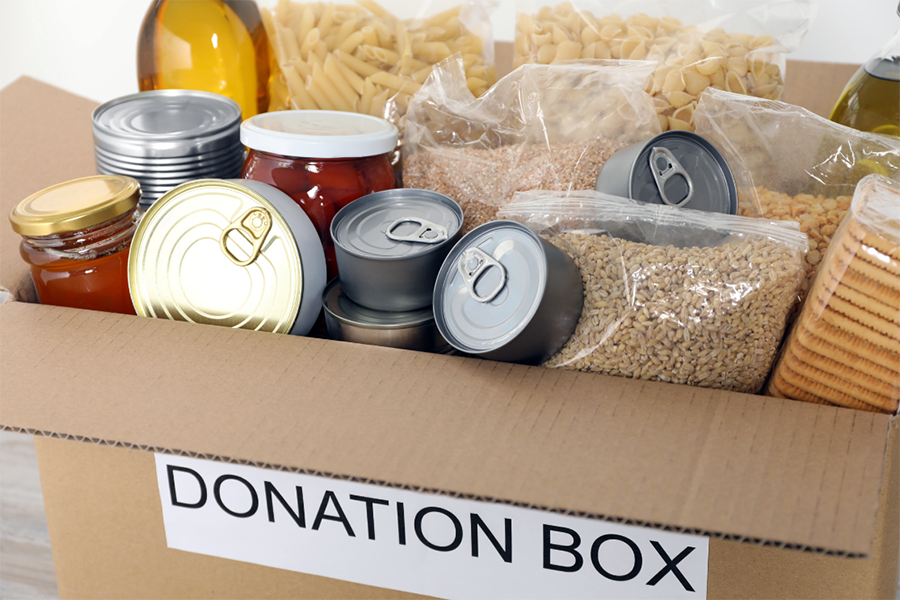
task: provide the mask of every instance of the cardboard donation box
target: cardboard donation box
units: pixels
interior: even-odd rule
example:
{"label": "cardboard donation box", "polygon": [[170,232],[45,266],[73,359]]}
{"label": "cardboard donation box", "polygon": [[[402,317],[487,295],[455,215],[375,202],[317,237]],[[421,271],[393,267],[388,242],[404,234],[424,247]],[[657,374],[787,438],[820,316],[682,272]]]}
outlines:
{"label": "cardboard donation box", "polygon": [[[59,590],[62,597],[135,598],[368,598],[428,596],[459,598],[892,598],[898,579],[900,524],[900,422],[885,415],[745,394],[329,341],[39,305],[6,218],[0,225],[0,282],[14,299],[0,307],[1,427],[34,435]],[[50,185],[94,173],[90,114],[96,104],[25,77],[0,91],[0,198],[4,215],[25,196]],[[834,98],[852,69],[833,75],[833,88],[822,88],[829,66],[791,64],[787,101],[808,105],[821,97]],[[819,87],[790,87],[818,77]]]}

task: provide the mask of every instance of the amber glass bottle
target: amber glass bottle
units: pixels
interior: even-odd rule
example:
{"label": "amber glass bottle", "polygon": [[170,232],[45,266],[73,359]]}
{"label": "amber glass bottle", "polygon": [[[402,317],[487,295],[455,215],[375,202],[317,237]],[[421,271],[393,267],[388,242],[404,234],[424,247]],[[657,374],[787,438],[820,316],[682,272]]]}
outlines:
{"label": "amber glass bottle", "polygon": [[139,36],[137,56],[139,85],[141,91],[160,89],[192,89],[220,93],[233,99],[241,106],[243,119],[268,110],[268,83],[270,72],[269,42],[257,6],[253,0],[154,0],[145,16]]}
{"label": "amber glass bottle", "polygon": [[891,135],[900,136],[900,28],[897,33],[877,55],[865,63],[850,80],[831,114],[831,120],[859,130]]}

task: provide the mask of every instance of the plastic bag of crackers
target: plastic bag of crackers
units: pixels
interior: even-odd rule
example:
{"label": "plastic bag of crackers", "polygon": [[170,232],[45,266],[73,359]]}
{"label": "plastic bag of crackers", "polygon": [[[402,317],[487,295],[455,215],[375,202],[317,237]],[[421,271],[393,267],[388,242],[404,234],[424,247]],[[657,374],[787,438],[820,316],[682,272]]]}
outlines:
{"label": "plastic bag of crackers", "polygon": [[735,176],[739,198],[739,215],[778,220],[791,220],[800,223],[801,230],[809,236],[810,251],[807,255],[807,276],[801,291],[804,296],[837,229],[846,214],[857,183],[866,175],[876,173],[900,179],[900,138],[858,131],[832,122],[802,108],[777,101],[764,100],[708,89],[702,95],[695,114],[696,131],[715,145],[724,155]]}
{"label": "plastic bag of crackers", "polygon": [[508,74],[479,99],[467,88],[463,61],[458,58],[440,63],[410,104],[403,135],[404,187],[435,190],[456,200],[464,211],[463,233],[494,219],[499,208],[508,202],[514,192],[533,189],[570,190],[593,189],[602,165],[621,147],[650,138],[659,133],[650,98],[642,90],[654,66],[646,61],[611,61],[589,60],[549,65],[525,65]]}
{"label": "plastic bag of crackers", "polygon": [[836,233],[809,292],[808,298],[787,339],[766,390],[768,395],[885,413],[896,413],[900,404],[900,182],[871,174],[861,181],[855,192],[848,215]]}
{"label": "plastic bag of crackers", "polygon": [[476,95],[481,95],[496,81],[493,41],[490,13],[494,7],[492,0],[431,0],[408,2],[393,0],[383,5],[371,0],[358,0],[344,4],[287,0],[261,0],[261,15],[274,52],[277,68],[272,79],[270,110],[303,109],[342,110],[369,114],[387,119],[398,125],[410,98],[427,78],[433,65],[456,53],[463,55],[469,89]]}
{"label": "plastic bag of crackers", "polygon": [[516,194],[512,203],[502,209],[499,216],[520,221],[568,254],[580,269],[584,292],[583,312],[569,341],[543,366],[751,393],[761,392],[777,355],[803,273],[806,237],[795,224],[644,203],[590,191],[564,193],[533,191]]}
{"label": "plastic bag of crackers", "polygon": [[725,2],[710,0],[518,0],[515,42],[515,66],[528,63],[546,64],[579,58],[647,60],[655,63],[656,67],[646,89],[652,96],[662,130],[674,129],[693,130],[693,109],[701,92],[709,87],[765,98],[780,98],[784,86],[785,54],[798,47],[810,23],[817,0],[762,0],[754,2]]}

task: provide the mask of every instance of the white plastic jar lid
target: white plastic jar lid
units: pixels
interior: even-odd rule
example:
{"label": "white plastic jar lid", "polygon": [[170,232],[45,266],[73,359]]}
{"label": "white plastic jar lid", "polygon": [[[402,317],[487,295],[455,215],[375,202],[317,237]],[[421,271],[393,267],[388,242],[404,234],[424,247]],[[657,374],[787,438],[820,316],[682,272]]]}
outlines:
{"label": "white plastic jar lid", "polygon": [[379,155],[390,152],[395,148],[399,135],[397,127],[385,120],[377,117],[349,112],[312,110],[291,110],[259,114],[244,121],[241,126],[241,142],[252,149],[290,157],[317,158],[353,158]]}

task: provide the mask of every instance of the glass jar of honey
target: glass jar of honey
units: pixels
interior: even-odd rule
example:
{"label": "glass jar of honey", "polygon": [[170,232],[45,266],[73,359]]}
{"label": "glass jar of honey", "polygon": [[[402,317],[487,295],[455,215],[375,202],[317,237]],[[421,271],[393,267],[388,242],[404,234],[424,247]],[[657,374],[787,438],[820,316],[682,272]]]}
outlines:
{"label": "glass jar of honey", "polygon": [[33,194],[19,203],[9,216],[13,230],[21,235],[20,254],[30,266],[39,300],[45,304],[128,314],[136,314],[130,297],[127,272],[130,244],[141,215],[138,205],[141,191],[137,181],[129,177],[114,175],[99,175],[61,183]]}
{"label": "glass jar of honey", "polygon": [[336,212],[352,201],[371,193],[397,187],[391,157],[399,135],[398,129],[386,120],[362,114],[335,111],[295,110],[262,114],[244,121],[241,126],[241,141],[250,148],[240,177],[270,184],[289,196],[302,207],[313,223],[320,237],[325,253],[329,279],[338,276],[334,245],[330,235],[331,221]]}

